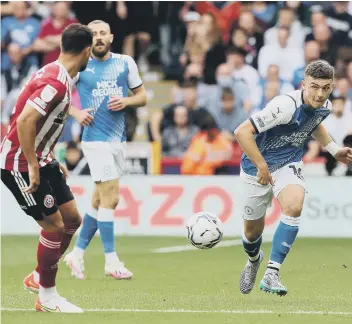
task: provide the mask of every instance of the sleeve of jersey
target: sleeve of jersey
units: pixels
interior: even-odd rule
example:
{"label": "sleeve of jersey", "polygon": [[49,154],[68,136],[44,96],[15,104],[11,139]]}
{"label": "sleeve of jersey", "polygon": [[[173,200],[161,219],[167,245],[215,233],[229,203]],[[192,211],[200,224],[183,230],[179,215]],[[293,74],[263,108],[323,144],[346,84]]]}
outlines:
{"label": "sleeve of jersey", "polygon": [[26,105],[30,106],[36,110],[44,116],[49,113],[57,106],[59,102],[63,100],[66,90],[65,86],[60,82],[56,80],[48,80],[48,82],[42,82],[27,100]]}
{"label": "sleeve of jersey", "polygon": [[134,89],[140,87],[143,83],[139,75],[138,68],[133,58],[129,56],[125,56],[127,60],[129,72],[128,75],[128,83],[129,89],[133,90]]}
{"label": "sleeve of jersey", "polygon": [[253,126],[257,134],[264,132],[276,126],[289,123],[296,109],[295,102],[289,96],[283,95],[282,96],[278,96],[273,99],[266,105],[264,109],[252,115],[249,119]]}

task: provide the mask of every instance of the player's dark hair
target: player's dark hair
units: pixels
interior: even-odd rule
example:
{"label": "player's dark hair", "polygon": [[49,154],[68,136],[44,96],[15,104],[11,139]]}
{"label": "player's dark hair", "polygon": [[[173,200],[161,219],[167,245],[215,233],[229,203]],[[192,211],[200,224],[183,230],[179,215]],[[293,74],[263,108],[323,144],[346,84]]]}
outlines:
{"label": "player's dark hair", "polygon": [[327,61],[321,60],[317,60],[308,64],[305,70],[305,76],[309,76],[315,79],[334,79],[335,70],[333,66],[330,65]]}
{"label": "player's dark hair", "polygon": [[90,29],[86,26],[78,23],[74,23],[66,27],[62,34],[62,38],[61,42],[62,46],[62,50],[64,53],[68,53],[76,55],[80,54],[85,48],[92,46],[93,35]]}

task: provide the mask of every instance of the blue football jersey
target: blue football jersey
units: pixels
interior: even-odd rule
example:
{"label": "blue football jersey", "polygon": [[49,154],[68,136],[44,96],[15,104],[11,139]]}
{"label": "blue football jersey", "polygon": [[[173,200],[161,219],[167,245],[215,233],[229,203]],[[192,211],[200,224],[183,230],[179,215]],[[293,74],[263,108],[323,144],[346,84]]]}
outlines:
{"label": "blue football jersey", "polygon": [[88,142],[95,141],[111,142],[116,141],[122,142],[126,141],[126,128],[125,115],[124,111],[110,111],[107,106],[107,102],[111,96],[127,97],[129,89],[137,88],[142,85],[142,81],[139,75],[137,66],[135,62],[130,56],[111,53],[110,59],[102,62],[91,57],[85,70],[79,74],[77,86],[81,102],[82,109],[93,108],[94,121],[83,130],[82,141]]}
{"label": "blue football jersey", "polygon": [[[309,107],[303,102],[303,90],[297,90],[287,94],[278,96],[271,100],[264,109],[252,116],[250,120],[256,131],[255,140],[260,151],[268,165],[269,171],[273,172],[281,168],[288,163],[301,161],[304,153],[304,143],[324,119],[330,114],[332,107],[331,101],[327,100],[322,107],[314,109]],[[257,168],[248,157],[246,154],[242,154],[241,167],[246,174],[256,176],[257,172]]]}

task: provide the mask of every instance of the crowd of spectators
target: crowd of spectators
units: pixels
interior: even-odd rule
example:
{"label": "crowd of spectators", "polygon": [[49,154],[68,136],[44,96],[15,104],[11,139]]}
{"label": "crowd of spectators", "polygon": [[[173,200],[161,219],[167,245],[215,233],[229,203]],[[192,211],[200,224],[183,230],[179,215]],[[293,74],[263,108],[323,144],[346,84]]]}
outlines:
{"label": "crowd of spectators", "polygon": [[[64,28],[72,22],[80,21],[85,24],[98,18],[109,22],[115,37],[111,50],[130,55],[135,58],[141,73],[145,74],[156,66],[162,70],[164,79],[177,81],[171,92],[172,102],[151,115],[147,135],[150,141],[161,141],[163,156],[183,158],[182,173],[201,173],[212,174],[228,160],[235,145],[233,130],[253,113],[262,109],[273,97],[300,88],[306,65],[315,59],[324,59],[336,67],[336,86],[332,95],[333,111],[324,123],[334,140],[340,145],[352,146],[352,3],[344,1],[326,2],[280,1],[274,2],[256,1],[250,2],[202,1],[196,2],[128,1],[20,2],[2,2],[1,31],[1,110],[3,134],[20,90],[28,78],[40,67],[57,59],[59,52],[60,36]],[[79,154],[80,126],[72,119],[68,123],[60,141],[68,144],[71,160],[79,162],[84,158]],[[306,161],[312,160],[319,155],[328,156],[316,142],[307,142]],[[137,118],[136,112],[132,109],[127,113],[128,140],[132,140]],[[327,173],[332,174],[336,163],[327,157]],[[75,105],[79,107],[79,96],[74,92]]]}

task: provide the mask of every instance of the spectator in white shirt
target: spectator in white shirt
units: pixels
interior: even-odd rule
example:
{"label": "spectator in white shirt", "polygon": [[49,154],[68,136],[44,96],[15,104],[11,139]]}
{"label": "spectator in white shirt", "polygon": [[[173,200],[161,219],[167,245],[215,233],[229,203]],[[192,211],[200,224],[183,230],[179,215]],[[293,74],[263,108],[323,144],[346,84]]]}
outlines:
{"label": "spectator in white shirt", "polygon": [[278,33],[277,32],[280,27],[284,27],[290,30],[289,38],[287,42],[287,47],[297,47],[299,48],[303,46],[305,37],[305,32],[301,22],[295,19],[294,12],[291,8],[282,8],[279,12],[278,22],[276,26],[268,29],[264,34],[264,45],[279,45]]}
{"label": "spectator in white shirt", "polygon": [[[352,118],[351,114],[347,114],[345,108],[346,98],[341,96],[342,97],[336,97],[332,99],[332,113],[327,117],[323,123],[327,130],[330,135],[336,143],[340,146],[344,146],[344,141],[347,136],[352,134]],[[329,175],[331,175],[333,170],[337,166],[336,160],[329,154],[323,155],[327,157],[326,169]]]}
{"label": "spectator in white shirt", "polygon": [[345,109],[345,105],[346,99],[343,97],[337,97],[332,99],[332,112],[326,119],[323,123],[329,133],[334,140],[339,146],[343,146],[343,141],[346,136],[352,133],[352,118],[351,114],[346,113]]}
{"label": "spectator in white shirt", "polygon": [[277,37],[279,41],[278,45],[266,45],[260,50],[258,58],[258,69],[260,74],[262,78],[266,78],[267,74],[268,68],[272,63],[278,66],[280,70],[280,78],[286,81],[291,82],[294,72],[298,68],[304,65],[304,53],[302,48],[293,48],[288,46],[289,32],[288,28],[281,27],[277,29]]}
{"label": "spectator in white shirt", "polygon": [[259,75],[256,69],[249,65],[245,63],[245,59],[246,53],[243,49],[241,49],[234,47],[230,47],[227,52],[227,62],[231,67],[233,71],[232,75],[236,79],[241,80],[241,79],[245,82],[248,87],[249,91],[249,96],[252,106],[253,107],[257,107],[259,103],[262,95],[262,91],[259,83],[260,79]]}

